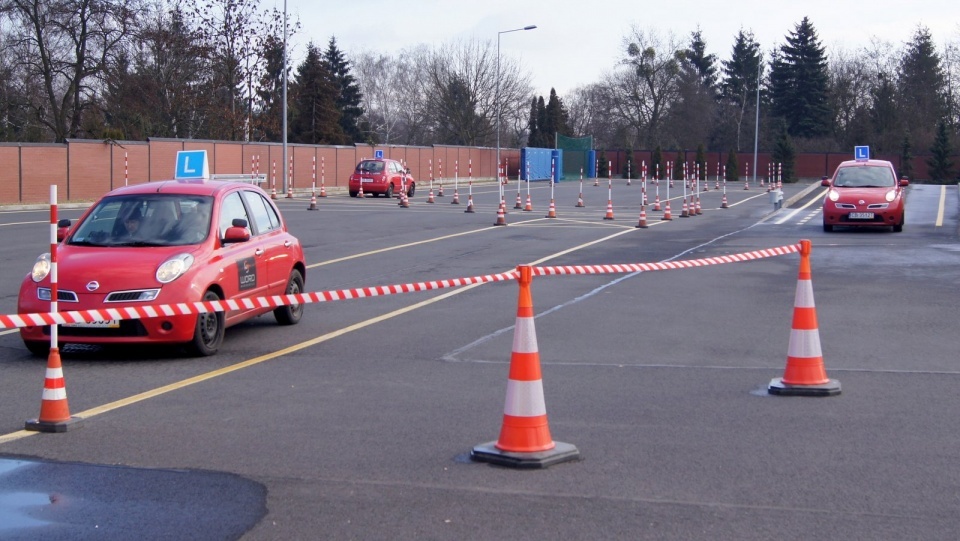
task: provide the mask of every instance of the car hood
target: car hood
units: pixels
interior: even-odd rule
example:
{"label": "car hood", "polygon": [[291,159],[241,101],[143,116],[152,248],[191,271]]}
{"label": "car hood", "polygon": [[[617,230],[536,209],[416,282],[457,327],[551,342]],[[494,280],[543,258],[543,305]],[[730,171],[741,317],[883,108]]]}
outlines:
{"label": "car hood", "polygon": [[132,247],[96,247],[61,245],[58,249],[58,286],[62,289],[76,290],[78,294],[85,291],[86,285],[92,281],[99,282],[101,291],[110,291],[162,287],[155,277],[158,266],[176,254],[189,253],[198,258],[199,252],[196,246]]}
{"label": "car hood", "polygon": [[858,201],[862,199],[867,202],[886,202],[885,197],[887,193],[896,187],[868,188],[861,188],[851,187],[849,188],[834,188],[834,190],[840,194],[840,200],[847,201]]}

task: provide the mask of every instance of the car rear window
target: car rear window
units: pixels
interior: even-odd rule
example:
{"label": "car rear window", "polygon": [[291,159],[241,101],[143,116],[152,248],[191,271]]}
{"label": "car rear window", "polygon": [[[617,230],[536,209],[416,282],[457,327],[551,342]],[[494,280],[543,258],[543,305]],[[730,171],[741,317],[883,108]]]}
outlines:
{"label": "car rear window", "polygon": [[376,161],[362,161],[357,167],[357,172],[372,173],[379,173],[383,171],[384,167],[384,162]]}

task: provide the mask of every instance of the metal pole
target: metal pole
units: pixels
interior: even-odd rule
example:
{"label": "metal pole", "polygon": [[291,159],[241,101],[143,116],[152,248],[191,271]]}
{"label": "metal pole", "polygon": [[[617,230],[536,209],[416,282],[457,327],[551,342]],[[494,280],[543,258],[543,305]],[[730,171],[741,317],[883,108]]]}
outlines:
{"label": "metal pole", "polygon": [[756,186],[757,180],[757,168],[758,148],[759,126],[759,115],[760,83],[762,64],[758,51],[758,73],[757,80],[756,103],[755,137],[753,167],[754,174],[753,181]]}
{"label": "metal pole", "polygon": [[537,28],[536,25],[528,25],[528,26],[505,31],[499,31],[497,35],[497,54],[495,90],[496,114],[496,161],[498,169],[500,165],[500,149],[501,117],[502,109],[500,97],[500,34],[519,31],[531,30]]}
{"label": "metal pole", "polygon": [[[282,136],[283,158],[283,163],[287,163],[288,142],[287,131],[287,36],[288,32],[287,23],[287,0],[284,0],[283,42],[283,62],[282,85]],[[283,168],[283,176],[281,190],[285,194],[287,190],[287,175],[286,168]]]}

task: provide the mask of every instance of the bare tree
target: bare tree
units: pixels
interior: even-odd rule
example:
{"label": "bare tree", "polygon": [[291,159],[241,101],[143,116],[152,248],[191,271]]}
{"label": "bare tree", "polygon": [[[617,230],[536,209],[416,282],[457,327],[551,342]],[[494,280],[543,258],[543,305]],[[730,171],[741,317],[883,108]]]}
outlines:
{"label": "bare tree", "polygon": [[83,136],[82,127],[84,115],[93,111],[100,88],[97,82],[110,58],[118,51],[133,32],[135,20],[142,9],[141,0],[0,0],[0,11],[11,19],[10,51],[28,83],[31,99],[27,106],[37,120],[48,130],[55,141],[61,142],[69,138]]}

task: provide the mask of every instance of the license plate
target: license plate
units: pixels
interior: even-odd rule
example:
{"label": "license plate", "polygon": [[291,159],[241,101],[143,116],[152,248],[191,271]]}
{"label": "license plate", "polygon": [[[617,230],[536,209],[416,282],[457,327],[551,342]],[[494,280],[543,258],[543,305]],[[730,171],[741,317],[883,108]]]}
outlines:
{"label": "license plate", "polygon": [[120,327],[120,320],[107,320],[105,321],[99,321],[75,323],[68,323],[62,324],[63,327],[84,328],[105,328],[112,329]]}
{"label": "license plate", "polygon": [[874,219],[874,213],[868,212],[853,212],[848,215],[849,219]]}
{"label": "license plate", "polygon": [[361,182],[364,183],[372,183],[374,179],[370,178],[361,178]]}

